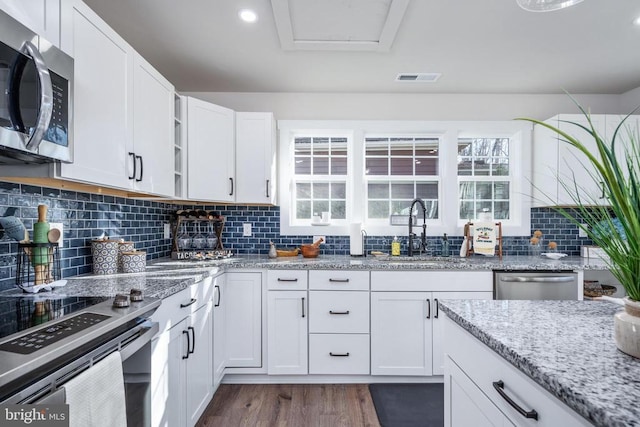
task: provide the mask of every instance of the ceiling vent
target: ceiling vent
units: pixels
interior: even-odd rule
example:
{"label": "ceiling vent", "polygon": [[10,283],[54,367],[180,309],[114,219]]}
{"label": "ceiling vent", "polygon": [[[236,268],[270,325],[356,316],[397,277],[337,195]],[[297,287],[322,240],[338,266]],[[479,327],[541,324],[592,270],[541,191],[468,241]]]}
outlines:
{"label": "ceiling vent", "polygon": [[436,82],[440,77],[442,73],[401,73],[397,75],[395,82],[412,82],[427,83]]}

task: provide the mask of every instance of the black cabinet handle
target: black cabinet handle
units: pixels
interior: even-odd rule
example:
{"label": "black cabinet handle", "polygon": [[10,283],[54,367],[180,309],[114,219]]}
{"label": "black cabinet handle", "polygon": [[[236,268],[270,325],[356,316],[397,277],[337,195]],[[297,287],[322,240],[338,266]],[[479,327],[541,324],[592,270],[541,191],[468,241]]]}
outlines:
{"label": "black cabinet handle", "polygon": [[128,155],[132,157],[133,163],[133,171],[132,175],[127,178],[129,179],[135,179],[137,174],[137,165],[135,153],[131,152],[129,152]]}
{"label": "black cabinet handle", "polygon": [[330,310],[329,313],[333,315],[346,315],[350,314],[350,312],[349,310],[345,311],[334,311]]}
{"label": "black cabinet handle", "polygon": [[303,297],[301,298],[302,306],[302,318],[305,318],[305,298]]}
{"label": "black cabinet handle", "polygon": [[429,319],[431,318],[431,304],[430,299],[426,299],[427,307],[427,314],[426,318]]}
{"label": "black cabinet handle", "polygon": [[190,330],[192,334],[192,346],[190,352],[189,350],[189,354],[193,354],[195,350],[195,330],[191,325],[190,327],[189,325],[188,330]]}
{"label": "black cabinet handle", "polygon": [[190,341],[190,335],[188,331],[187,330],[183,330],[182,333],[187,335],[187,351],[186,355],[184,355],[183,354],[182,359],[188,359],[190,352],[189,350],[191,346]]}
{"label": "black cabinet handle", "polygon": [[230,184],[230,191],[229,195],[232,196],[234,192],[234,182],[233,178],[229,178]]}
{"label": "black cabinet handle", "polygon": [[136,178],[136,182],[138,182],[142,181],[143,175],[143,160],[142,156],[137,155],[134,157],[140,161],[140,177],[138,178]]}
{"label": "black cabinet handle", "polygon": [[439,316],[439,303],[437,298],[434,299],[435,311],[436,309],[435,313],[434,318],[438,318]]}
{"label": "black cabinet handle", "polygon": [[600,181],[601,190],[601,194],[600,199],[604,199],[605,197],[605,183],[602,181]]}
{"label": "black cabinet handle", "polygon": [[269,193],[270,185],[270,181],[268,178],[266,181],[266,197],[268,198],[270,197]]}
{"label": "black cabinet handle", "polygon": [[297,282],[298,280],[297,278],[293,278],[287,279],[278,278],[277,281],[280,282]]}
{"label": "black cabinet handle", "polygon": [[198,300],[194,298],[191,298],[189,303],[183,304],[181,302],[180,306],[181,308],[185,308],[192,305],[193,304]]}
{"label": "black cabinet handle", "polygon": [[336,279],[330,278],[329,281],[330,282],[344,283],[348,283],[349,281],[349,279],[348,278],[344,279]]}
{"label": "black cabinet handle", "polygon": [[506,402],[515,409],[519,413],[524,417],[536,420],[538,420],[538,413],[534,410],[527,411],[521,407],[508,396],[504,390],[504,381],[500,380],[492,383],[494,388]]}
{"label": "black cabinet handle", "polygon": [[219,285],[215,285],[216,292],[218,297],[217,302],[218,303],[214,304],[215,307],[219,307],[221,303],[221,290]]}
{"label": "black cabinet handle", "polygon": [[332,357],[347,357],[351,354],[349,352],[345,353],[335,353],[331,352],[328,354]]}

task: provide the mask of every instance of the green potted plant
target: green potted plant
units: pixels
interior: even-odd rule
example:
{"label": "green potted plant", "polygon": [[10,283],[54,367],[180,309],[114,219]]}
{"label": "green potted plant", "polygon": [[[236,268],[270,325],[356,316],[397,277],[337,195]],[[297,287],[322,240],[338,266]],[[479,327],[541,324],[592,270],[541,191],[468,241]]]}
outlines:
{"label": "green potted plant", "polygon": [[[571,208],[556,207],[556,210],[583,230],[610,258],[606,261],[612,273],[624,288],[627,294],[625,298],[625,311],[616,314],[614,331],[617,346],[622,351],[640,359],[640,150],[638,136],[627,125],[627,120],[636,110],[626,116],[616,128],[609,141],[605,140],[596,130],[591,120],[590,114],[576,102],[587,121],[587,125],[569,121],[563,122],[586,131],[596,144],[596,151],[591,151],[580,141],[567,132],[541,121],[528,118],[519,118],[545,127],[558,134],[561,142],[569,144],[589,159],[583,166],[589,169],[592,179],[604,186],[604,195],[608,200],[608,206],[597,206],[596,200],[589,200],[580,195],[580,183],[559,181],[573,200],[575,206]],[[615,154],[622,151],[625,155],[623,159]]]}

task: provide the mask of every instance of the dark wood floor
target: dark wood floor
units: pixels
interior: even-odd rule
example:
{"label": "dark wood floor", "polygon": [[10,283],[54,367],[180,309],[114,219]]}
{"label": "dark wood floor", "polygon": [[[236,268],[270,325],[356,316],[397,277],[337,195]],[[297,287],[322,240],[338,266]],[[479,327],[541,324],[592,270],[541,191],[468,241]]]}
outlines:
{"label": "dark wood floor", "polygon": [[353,427],[367,426],[380,427],[367,384],[267,385],[234,385],[222,384],[197,424],[197,427],[215,427],[252,426],[268,427],[273,426],[302,427],[332,427],[336,426]]}

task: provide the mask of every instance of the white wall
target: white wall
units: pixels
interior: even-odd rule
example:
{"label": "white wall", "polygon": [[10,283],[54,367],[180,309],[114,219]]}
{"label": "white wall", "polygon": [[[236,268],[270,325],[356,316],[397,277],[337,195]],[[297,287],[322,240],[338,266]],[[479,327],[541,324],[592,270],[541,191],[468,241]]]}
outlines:
{"label": "white wall", "polygon": [[[324,120],[328,119],[359,120],[510,120],[516,117],[529,117],[539,119],[545,119],[560,113],[577,113],[578,111],[569,96],[562,94],[388,94],[342,93],[269,93],[219,92],[184,92],[183,94],[206,100],[239,111],[272,111],[278,120]],[[593,113],[605,113],[622,114],[628,112],[629,108],[621,104],[621,95],[575,95],[576,100]],[[640,99],[640,91],[635,97]],[[633,96],[629,95],[629,103]]]}
{"label": "white wall", "polygon": [[640,87],[637,88],[620,95],[621,101],[621,106],[622,110],[621,113],[629,113],[640,106]]}

